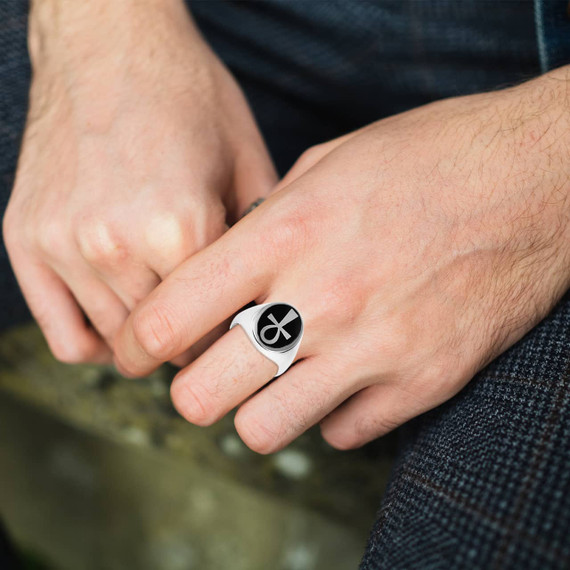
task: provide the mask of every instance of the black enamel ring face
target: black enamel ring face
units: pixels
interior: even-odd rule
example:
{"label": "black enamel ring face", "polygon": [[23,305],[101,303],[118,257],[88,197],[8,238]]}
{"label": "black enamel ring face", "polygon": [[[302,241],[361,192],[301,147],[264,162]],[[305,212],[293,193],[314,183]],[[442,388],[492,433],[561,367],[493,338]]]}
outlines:
{"label": "black enamel ring face", "polygon": [[300,315],[295,308],[290,305],[281,303],[276,303],[268,306],[262,311],[258,317],[254,327],[255,338],[260,345],[264,348],[275,351],[284,352],[290,349],[296,345],[300,338],[303,330],[303,324]]}

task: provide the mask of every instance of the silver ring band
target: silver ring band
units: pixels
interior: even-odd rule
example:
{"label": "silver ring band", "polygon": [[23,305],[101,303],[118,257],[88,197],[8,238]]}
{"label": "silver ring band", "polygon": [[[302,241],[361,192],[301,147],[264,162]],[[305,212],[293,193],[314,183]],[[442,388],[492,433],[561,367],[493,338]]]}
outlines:
{"label": "silver ring band", "polygon": [[284,303],[266,303],[248,308],[238,313],[231,322],[230,329],[239,324],[245,332],[256,349],[278,366],[276,377],[282,375],[292,364],[296,356],[304,332],[303,322],[298,310],[291,305]]}

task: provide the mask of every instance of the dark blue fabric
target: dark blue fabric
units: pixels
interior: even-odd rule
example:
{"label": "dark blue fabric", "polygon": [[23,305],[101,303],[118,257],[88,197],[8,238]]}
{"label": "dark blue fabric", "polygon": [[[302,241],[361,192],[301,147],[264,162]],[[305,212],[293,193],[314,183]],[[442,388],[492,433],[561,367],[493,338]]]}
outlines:
{"label": "dark blue fabric", "polygon": [[[462,0],[308,1],[274,0],[266,2],[191,2],[191,9],[208,41],[233,71],[246,93],[281,173],[309,146],[389,115],[444,97],[491,90],[529,79],[544,70],[569,62],[567,5],[557,0]],[[403,446],[362,562],[362,570],[385,569],[570,569],[570,300],[567,296],[550,316],[479,375],[454,399],[408,424],[402,432]],[[11,186],[25,113],[29,73],[25,35],[27,4],[22,0],[1,0],[0,5],[0,205],[4,206]],[[0,247],[0,327],[25,317],[25,306],[15,286],[4,252]]]}
{"label": "dark blue fabric", "polygon": [[445,97],[491,90],[528,79],[540,72],[532,1],[502,0],[395,0],[371,1],[365,0],[309,1],[274,0],[263,2],[216,2],[193,0],[189,5],[208,41],[230,67],[249,97],[280,171],[284,172],[307,147],[387,116]]}
{"label": "dark blue fabric", "polygon": [[[0,0],[0,213],[4,212],[9,195],[12,186],[22,131],[25,121],[30,72],[26,48],[27,3],[20,0]],[[20,293],[8,260],[3,241],[0,236],[0,330],[10,324],[30,319],[30,315]]]}
{"label": "dark blue fabric", "polygon": [[535,0],[535,14],[540,61],[543,72],[565,65],[570,61],[570,5],[568,0]]}
{"label": "dark blue fabric", "polygon": [[487,570],[522,569],[570,569],[570,296],[567,296],[553,313],[520,342],[474,378],[458,396],[406,426],[402,450],[371,535],[361,570],[383,569],[398,570],[483,569]]}

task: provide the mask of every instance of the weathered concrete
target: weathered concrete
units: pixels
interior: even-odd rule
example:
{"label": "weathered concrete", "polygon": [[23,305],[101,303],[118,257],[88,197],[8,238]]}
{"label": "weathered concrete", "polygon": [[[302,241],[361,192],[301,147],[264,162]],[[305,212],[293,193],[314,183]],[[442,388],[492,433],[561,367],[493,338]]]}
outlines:
{"label": "weathered concrete", "polygon": [[306,434],[280,453],[262,457],[245,448],[237,436],[230,416],[209,429],[189,425],[176,414],[170,403],[168,389],[173,370],[166,366],[144,380],[127,380],[117,375],[111,368],[61,365],[51,357],[37,328],[32,325],[15,329],[0,337],[0,387],[5,394],[0,403],[0,506],[7,525],[20,542],[56,562],[58,568],[80,570],[137,568],[143,570],[198,569],[205,570],[342,569],[356,566],[385,483],[390,462],[392,444],[388,439],[354,452],[337,452],[324,443],[316,429]]}

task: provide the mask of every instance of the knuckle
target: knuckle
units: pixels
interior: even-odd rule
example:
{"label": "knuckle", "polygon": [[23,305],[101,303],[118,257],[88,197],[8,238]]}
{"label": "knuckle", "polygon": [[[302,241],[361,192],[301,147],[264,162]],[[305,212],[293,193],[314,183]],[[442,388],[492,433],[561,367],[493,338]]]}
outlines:
{"label": "knuckle", "polygon": [[439,398],[449,398],[456,394],[459,389],[471,378],[472,372],[459,357],[442,357],[434,355],[430,358],[422,362],[421,370],[416,371],[416,376],[413,383],[413,391],[415,398],[415,403],[419,406],[421,410],[428,409],[440,403]]}
{"label": "knuckle", "polygon": [[178,354],[177,348],[179,344],[173,317],[172,312],[164,305],[156,304],[158,305],[149,305],[134,313],[132,323],[134,336],[138,344],[147,355],[158,361],[166,361],[174,354]]}
{"label": "knuckle", "polygon": [[418,331],[416,327],[410,325],[410,322],[406,320],[404,315],[393,315],[389,321],[385,322],[378,340],[385,358],[390,362],[395,363],[399,363],[398,366],[401,366],[403,360],[408,361],[411,355],[417,354],[418,340]]}
{"label": "knuckle", "polygon": [[345,278],[347,276],[340,276],[340,277],[328,279],[326,286],[317,288],[319,293],[315,296],[310,305],[315,315],[315,320],[322,320],[325,326],[330,325],[330,321],[347,326],[353,325],[362,313],[366,304],[367,297],[366,292],[354,284],[354,280]]}
{"label": "knuckle", "polygon": [[213,424],[217,419],[213,406],[208,401],[208,395],[202,392],[199,386],[192,383],[179,381],[172,384],[171,389],[171,398],[175,407],[182,416],[188,421],[193,424],[205,427]]}
{"label": "knuckle", "polygon": [[309,212],[298,206],[294,206],[291,208],[283,208],[283,210],[272,216],[267,221],[267,226],[261,233],[261,238],[264,242],[266,249],[276,259],[289,259],[300,254],[311,243],[313,235],[313,226],[311,217]]}
{"label": "knuckle", "polygon": [[185,221],[179,214],[169,213],[162,213],[154,216],[147,224],[144,234],[145,241],[150,250],[154,252],[159,252],[166,257],[177,259],[183,259],[195,251],[196,243],[193,234],[194,233],[192,220]]}
{"label": "knuckle", "polygon": [[123,261],[127,256],[127,250],[113,224],[99,219],[90,219],[80,223],[75,231],[75,239],[80,252],[84,259],[91,263],[114,263]]}
{"label": "knuckle", "polygon": [[301,154],[295,163],[294,168],[301,170],[305,170],[320,160],[320,159],[326,152],[326,148],[325,143],[321,143],[308,148]]}
{"label": "knuckle", "polygon": [[234,423],[237,431],[243,441],[251,450],[260,454],[268,454],[278,449],[278,442],[279,434],[274,430],[268,427],[266,423],[257,418],[251,414],[246,414],[238,412],[235,417]]}
{"label": "knuckle", "polygon": [[187,202],[177,211],[164,211],[156,213],[148,222],[144,231],[144,241],[150,251],[180,262],[210,244],[224,233],[226,226],[226,211],[221,201],[215,201],[211,204],[195,199],[187,198]]}

